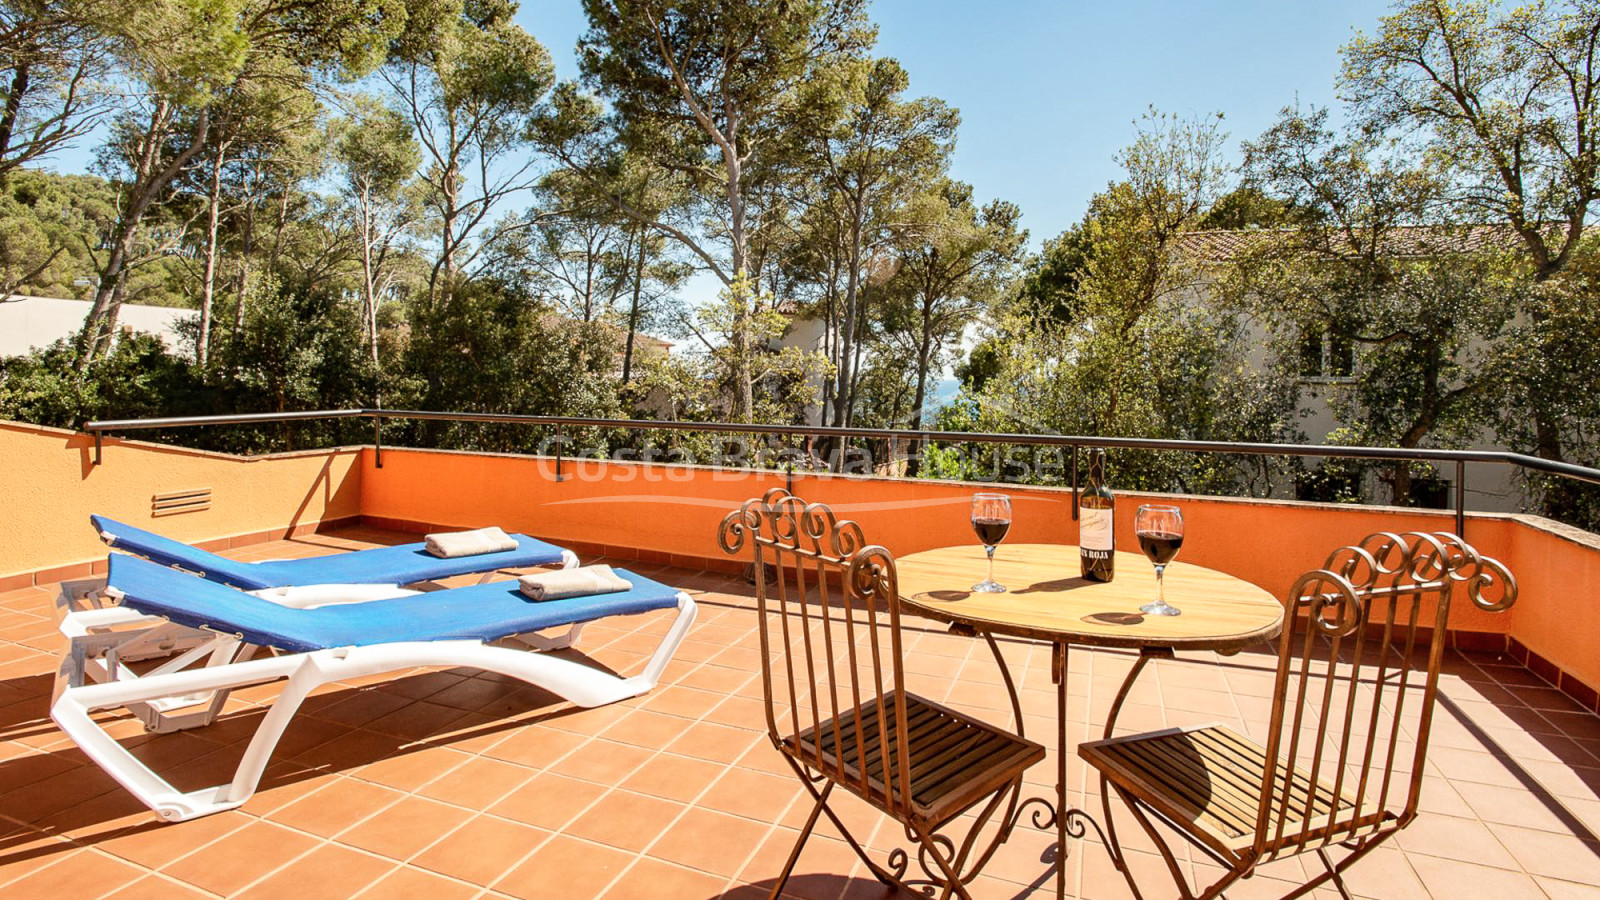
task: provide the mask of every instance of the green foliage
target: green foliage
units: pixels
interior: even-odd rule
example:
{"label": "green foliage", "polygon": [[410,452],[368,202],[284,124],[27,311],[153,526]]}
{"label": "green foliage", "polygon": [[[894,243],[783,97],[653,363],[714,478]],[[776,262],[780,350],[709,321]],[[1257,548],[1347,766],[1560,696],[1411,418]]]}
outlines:
{"label": "green foliage", "polygon": [[[1349,99],[1354,120],[1368,132],[1405,136],[1419,153],[1446,173],[1442,198],[1463,220],[1499,223],[1512,234],[1527,273],[1536,283],[1560,279],[1584,254],[1590,216],[1600,192],[1600,151],[1592,137],[1593,124],[1600,115],[1600,45],[1595,39],[1600,10],[1592,0],[1554,0],[1517,6],[1484,0],[1455,3],[1409,0],[1399,3],[1372,34],[1360,34],[1342,49],[1341,93]],[[1515,448],[1548,458],[1600,463],[1588,438],[1599,424],[1580,397],[1593,393],[1593,378],[1583,381],[1588,369],[1573,353],[1567,334],[1592,333],[1593,327],[1553,309],[1542,284],[1517,311],[1515,335],[1507,344],[1512,385],[1503,395],[1502,437]],[[1573,521],[1593,521],[1593,495],[1567,482],[1553,482],[1549,491],[1533,484],[1544,512]]]}
{"label": "green foliage", "polygon": [[[1523,296],[1523,314],[1514,318],[1493,351],[1492,366],[1496,380],[1485,406],[1485,417],[1500,440],[1514,447],[1536,447],[1540,444],[1537,421],[1525,412],[1537,403],[1555,401],[1561,446],[1568,459],[1590,467],[1600,463],[1600,393],[1595,388],[1600,379],[1600,259],[1600,249],[1592,245],[1589,238],[1562,273],[1531,286]],[[1528,476],[1525,485],[1533,498],[1546,508],[1559,510],[1563,521],[1600,532],[1600,488],[1555,477]]]}
{"label": "green foliage", "polygon": [[90,133],[109,106],[104,82],[108,60],[108,41],[87,14],[94,5],[56,0],[8,0],[0,5],[0,112],[0,189],[20,167],[41,162]]}
{"label": "green foliage", "polygon": [[[992,373],[973,397],[978,430],[1267,442],[1289,436],[1294,400],[1291,383],[1278,368],[1259,368],[1249,359],[1243,321],[1235,312],[1195,300],[1201,274],[1175,250],[1179,235],[1194,229],[1219,192],[1222,171],[1217,156],[1221,136],[1214,120],[1185,121],[1152,114],[1122,159],[1128,176],[1092,199],[1089,217],[1058,245],[1057,258],[1077,243],[1072,303],[1077,310],[1064,321],[1037,300],[1042,292],[1020,297],[994,326]],[[1133,488],[1267,493],[1275,472],[1266,460],[1210,458],[1189,455],[1123,452],[1113,455],[1118,483]]]}
{"label": "green foliage", "polygon": [[909,425],[921,428],[931,377],[943,369],[945,354],[986,309],[1002,295],[1024,251],[1028,233],[1020,227],[1020,208],[1002,200],[979,207],[973,202],[970,185],[944,178],[920,199],[927,209],[919,226],[905,229],[893,244],[900,268],[875,293],[883,308],[885,345],[896,345],[915,375]]}
{"label": "green foliage", "polygon": [[243,331],[214,339],[213,364],[224,374],[217,384],[231,402],[221,408],[268,411],[346,408],[370,405],[375,394],[376,372],[363,358],[360,327],[354,306],[327,292],[290,293],[279,289],[273,279],[261,279],[247,292]]}
{"label": "green foliage", "polygon": [[1293,203],[1282,198],[1265,192],[1258,187],[1247,184],[1234,189],[1217,200],[1200,219],[1197,227],[1202,230],[1240,230],[1286,228],[1304,224],[1305,218]]}
{"label": "green foliage", "polygon": [[0,359],[0,418],[64,428],[77,428],[87,421],[111,417],[142,417],[172,415],[195,387],[184,361],[167,352],[159,338],[136,333],[119,341],[110,354],[97,360],[81,372],[75,366],[75,353],[67,340],[24,356]]}
{"label": "green foliage", "polygon": [[[340,408],[369,405],[377,376],[363,357],[351,307],[327,295],[287,295],[265,280],[251,292],[244,330],[237,335],[218,335],[213,367],[202,371],[189,358],[169,351],[157,337],[135,333],[121,337],[107,354],[79,370],[73,348],[65,341],[27,355],[0,360],[0,417],[73,428],[91,419],[161,417],[211,414],[221,410],[244,413]],[[140,435],[215,449],[242,452],[320,445],[358,439],[349,427],[335,423],[309,423],[292,427],[214,429]],[[192,343],[195,325],[189,321],[184,329]]]}
{"label": "green foliage", "polygon": [[1359,34],[1343,48],[1341,87],[1360,123],[1371,129],[1423,133],[1428,151],[1458,178],[1451,196],[1469,216],[1507,222],[1522,232],[1541,275],[1559,269],[1576,242],[1578,231],[1541,234],[1546,223],[1581,222],[1600,191],[1600,152],[1588,132],[1600,108],[1600,45],[1595,40],[1596,6],[1589,0],[1558,0],[1515,7],[1490,0],[1443,3],[1432,0],[1409,0],[1398,4],[1373,34]]}
{"label": "green foliage", "polygon": [[393,42],[382,77],[409,116],[423,153],[420,171],[430,228],[436,237],[437,255],[428,277],[429,293],[435,296],[456,286],[458,273],[476,271],[480,255],[496,241],[485,237],[502,202],[537,183],[535,160],[526,150],[545,112],[543,101],[554,82],[554,69],[547,50],[512,19],[518,5],[508,0],[470,0],[464,3],[414,4],[410,27]]}
{"label": "green foliage", "polygon": [[1047,239],[1041,251],[1029,259],[1017,286],[1017,299],[1020,304],[1040,315],[1064,324],[1070,323],[1083,313],[1078,293],[1080,284],[1087,273],[1095,245],[1086,220],[1071,227],[1054,238]]}
{"label": "green foliage", "polygon": [[990,336],[978,342],[961,362],[957,363],[954,374],[964,389],[974,393],[982,391],[991,379],[999,374],[1003,351],[1003,341],[995,336]]}
{"label": "green foliage", "polygon": [[94,261],[81,236],[94,233],[109,214],[114,197],[103,180],[90,176],[62,176],[25,168],[15,172],[0,188],[0,290],[39,296],[72,297],[82,295],[83,289],[73,284],[76,279],[92,277]]}
{"label": "green foliage", "polygon": [[402,189],[411,178],[420,162],[420,151],[414,136],[409,118],[372,97],[358,95],[350,100],[347,117],[333,124],[334,153],[351,193],[369,193],[379,200],[396,201]]}
{"label": "green foliage", "polygon": [[[406,408],[589,417],[614,417],[620,414],[619,387],[620,348],[611,328],[565,320],[515,288],[486,279],[465,280],[438,302],[417,301],[410,309],[408,337],[398,359],[392,404]],[[427,445],[502,451],[534,449],[547,435],[536,429],[419,422],[411,432]]]}
{"label": "green foliage", "polygon": [[[832,370],[823,355],[794,346],[772,348],[788,327],[788,318],[774,309],[770,298],[759,295],[748,278],[740,278],[719,293],[717,302],[708,304],[697,311],[697,333],[709,341],[697,367],[699,376],[717,387],[723,405],[741,389],[740,380],[749,377],[755,399],[754,421],[770,423],[802,421],[805,409],[818,400],[817,382]],[[732,337],[743,328],[754,353],[742,356]],[[705,418],[721,418],[713,413]]]}
{"label": "green foliage", "polygon": [[819,73],[818,63],[849,57],[870,45],[876,33],[866,20],[864,0],[774,0],[733,4],[713,0],[584,0],[591,30],[580,41],[578,55],[586,79],[612,101],[624,125],[624,138],[660,159],[703,165],[717,183],[715,159],[732,147],[760,146],[780,137],[787,117],[798,110],[803,83]]}

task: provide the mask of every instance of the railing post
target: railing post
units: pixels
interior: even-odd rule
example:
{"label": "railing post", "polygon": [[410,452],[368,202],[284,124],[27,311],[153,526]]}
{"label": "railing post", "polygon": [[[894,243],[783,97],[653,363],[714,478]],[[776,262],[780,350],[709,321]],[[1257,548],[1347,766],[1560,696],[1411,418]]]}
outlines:
{"label": "railing post", "polygon": [[1080,516],[1079,500],[1080,498],[1078,445],[1070,443],[1069,448],[1072,457],[1071,468],[1071,487],[1072,493],[1071,516],[1074,521],[1078,520]]}
{"label": "railing post", "polygon": [[1457,537],[1465,539],[1464,531],[1465,523],[1465,461],[1457,460],[1455,464],[1456,471],[1455,498],[1455,532]]}
{"label": "railing post", "polygon": [[381,426],[382,418],[374,414],[373,419],[373,441],[375,468],[383,468],[381,437]]}
{"label": "railing post", "polygon": [[556,471],[555,480],[559,483],[564,481],[564,476],[563,467],[565,438],[564,427],[558,427],[558,431],[556,437],[556,447],[557,451],[556,460]]}
{"label": "railing post", "polygon": [[103,431],[96,430],[94,433],[94,455],[93,466],[99,466],[102,461],[102,449]]}
{"label": "railing post", "polygon": [[[794,454],[789,452],[785,452],[786,487],[785,488],[786,492],[793,496],[794,490]],[[792,439],[793,435],[785,435],[785,451],[789,449],[787,445]]]}

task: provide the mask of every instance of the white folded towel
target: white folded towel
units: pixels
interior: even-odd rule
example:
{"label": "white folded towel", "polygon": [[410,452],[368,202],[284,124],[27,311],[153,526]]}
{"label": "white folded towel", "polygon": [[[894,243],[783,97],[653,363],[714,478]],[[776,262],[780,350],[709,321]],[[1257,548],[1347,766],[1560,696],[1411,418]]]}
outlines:
{"label": "white folded towel", "polygon": [[609,565],[592,566],[526,575],[519,578],[519,587],[522,593],[534,601],[554,600],[571,597],[620,592],[630,590],[632,586],[628,581],[616,575]]}
{"label": "white folded towel", "polygon": [[425,536],[426,552],[439,558],[454,558],[515,550],[518,546],[517,542],[497,526],[468,531],[430,534]]}

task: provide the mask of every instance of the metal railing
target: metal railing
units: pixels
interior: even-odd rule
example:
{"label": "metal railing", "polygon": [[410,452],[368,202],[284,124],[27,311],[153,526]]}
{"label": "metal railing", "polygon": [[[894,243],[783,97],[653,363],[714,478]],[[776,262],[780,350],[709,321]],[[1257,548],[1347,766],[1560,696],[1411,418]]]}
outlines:
{"label": "metal railing", "polygon": [[[94,435],[94,465],[100,465],[104,433],[220,425],[365,418],[372,420],[375,464],[382,468],[381,426],[384,420],[434,421],[555,427],[557,431],[556,478],[561,481],[566,429],[603,428],[633,431],[679,431],[766,436],[874,440],[911,443],[925,441],[1069,448],[1072,452],[1071,483],[1074,498],[1073,515],[1077,517],[1078,449],[1089,447],[1310,458],[1335,458],[1445,464],[1454,466],[1454,510],[1457,535],[1465,530],[1466,463],[1498,464],[1593,484],[1600,484],[1600,470],[1508,451],[1430,449],[1159,439],[1046,434],[1016,434],[705,422],[597,418],[381,409],[348,409],[295,412],[91,421],[83,429]],[[792,487],[792,458],[788,470]]]}

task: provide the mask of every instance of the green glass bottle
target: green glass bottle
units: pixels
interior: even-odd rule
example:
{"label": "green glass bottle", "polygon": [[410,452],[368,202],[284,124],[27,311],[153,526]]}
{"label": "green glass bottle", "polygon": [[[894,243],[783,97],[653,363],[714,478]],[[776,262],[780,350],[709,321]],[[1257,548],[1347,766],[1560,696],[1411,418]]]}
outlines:
{"label": "green glass bottle", "polygon": [[1083,578],[1097,582],[1111,582],[1114,576],[1114,496],[1105,483],[1105,453],[1103,449],[1090,450],[1088,485],[1079,496],[1079,524],[1080,570]]}

